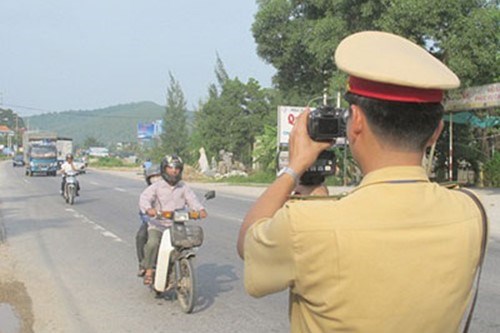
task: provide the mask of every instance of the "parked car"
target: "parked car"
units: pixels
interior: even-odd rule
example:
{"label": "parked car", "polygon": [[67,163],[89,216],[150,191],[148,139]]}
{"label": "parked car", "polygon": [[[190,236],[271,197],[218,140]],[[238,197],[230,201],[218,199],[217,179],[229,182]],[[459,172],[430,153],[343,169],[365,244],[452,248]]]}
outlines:
{"label": "parked car", "polygon": [[25,165],[24,160],[24,158],[22,154],[18,154],[13,157],[13,167],[17,167],[18,166],[23,167]]}
{"label": "parked car", "polygon": [[84,162],[82,158],[75,158],[73,162],[75,166],[76,169],[81,173],[85,173],[86,171],[87,164]]}

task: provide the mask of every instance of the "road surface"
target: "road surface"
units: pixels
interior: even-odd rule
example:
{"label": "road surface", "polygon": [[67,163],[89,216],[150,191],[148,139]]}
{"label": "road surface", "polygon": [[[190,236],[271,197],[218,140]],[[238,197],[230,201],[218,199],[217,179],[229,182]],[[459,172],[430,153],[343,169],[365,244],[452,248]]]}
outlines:
{"label": "road surface", "polygon": [[[23,168],[13,168],[10,162],[0,162],[0,332],[7,333],[2,331],[2,304],[10,304],[22,321],[23,333],[83,332],[282,332],[289,332],[287,313],[287,291],[260,299],[252,299],[243,291],[243,264],[236,254],[235,243],[242,218],[263,188],[257,187],[229,187],[219,184],[192,184],[199,198],[209,189],[217,190],[217,197],[206,204],[210,216],[200,224],[204,227],[205,239],[196,259],[199,297],[193,314],[185,315],[176,303],[167,299],[159,299],[135,276],[137,268],[134,241],[135,233],[139,225],[137,200],[146,183],[137,174],[129,172],[107,172],[92,170],[79,177],[82,187],[81,195],[72,206],[65,204],[59,194],[60,177],[25,177]],[[477,191],[481,195],[491,220],[491,230],[488,255],[481,284],[480,295],[471,332],[500,332],[500,189],[482,189]],[[346,188],[335,188],[330,191],[343,192]]]}

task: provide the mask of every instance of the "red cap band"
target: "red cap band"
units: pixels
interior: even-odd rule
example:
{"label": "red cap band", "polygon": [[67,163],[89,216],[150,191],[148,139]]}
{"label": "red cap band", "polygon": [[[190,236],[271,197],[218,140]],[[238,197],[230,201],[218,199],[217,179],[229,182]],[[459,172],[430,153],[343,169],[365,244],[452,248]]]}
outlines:
{"label": "red cap band", "polygon": [[352,93],[362,96],[372,98],[390,101],[426,103],[438,103],[442,101],[443,97],[443,91],[438,89],[426,89],[409,87],[372,81],[352,76],[349,76],[349,86],[348,90]]}

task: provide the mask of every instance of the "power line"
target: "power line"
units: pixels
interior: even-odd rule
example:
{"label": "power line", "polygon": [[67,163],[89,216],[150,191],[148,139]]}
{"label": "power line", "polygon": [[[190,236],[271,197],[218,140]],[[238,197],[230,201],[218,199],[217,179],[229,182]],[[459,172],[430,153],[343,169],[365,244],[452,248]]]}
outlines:
{"label": "power line", "polygon": [[2,104],[2,106],[11,107],[26,109],[36,111],[51,112],[55,112],[51,110],[49,110],[33,107],[19,105],[7,104]]}
{"label": "power line", "polygon": [[[9,104],[5,104],[3,105],[0,103],[0,105],[13,108],[19,108],[36,111],[41,111],[47,113],[52,113],[50,115],[58,116],[77,117],[89,117],[112,118],[137,119],[143,119],[144,115],[120,115],[98,114],[93,113],[97,110],[88,110],[86,111],[78,110],[62,111],[58,112],[51,110],[44,109],[33,107],[19,105]],[[25,117],[46,116],[48,114],[38,114],[36,115],[25,116]],[[1,94],[0,96],[0,101],[1,101]]]}

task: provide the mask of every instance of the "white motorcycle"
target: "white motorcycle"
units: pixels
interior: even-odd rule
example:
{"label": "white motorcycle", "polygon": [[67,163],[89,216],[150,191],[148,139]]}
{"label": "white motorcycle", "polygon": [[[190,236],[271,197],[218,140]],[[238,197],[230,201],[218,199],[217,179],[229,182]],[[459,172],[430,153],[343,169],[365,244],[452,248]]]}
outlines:
{"label": "white motorcycle", "polygon": [[[201,218],[199,212],[183,210],[165,211],[158,214],[158,218],[172,220],[173,224],[163,232],[158,254],[154,276],[154,282],[152,286],[158,296],[164,292],[173,290],[179,302],[181,309],[186,313],[191,313],[195,305],[196,297],[196,282],[195,271],[193,263],[196,253],[196,248],[202,245],[203,239],[203,231],[200,226],[188,225],[187,222]],[[205,201],[215,197],[215,191],[209,191],[204,195]]]}
{"label": "white motorcycle", "polygon": [[68,171],[65,175],[65,182],[63,192],[63,196],[66,202],[70,204],[71,205],[73,204],[77,193],[78,186],[77,175],[80,173],[77,171]]}

